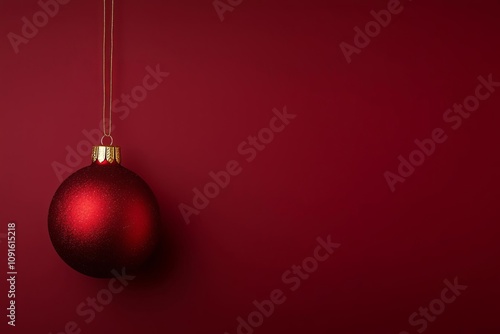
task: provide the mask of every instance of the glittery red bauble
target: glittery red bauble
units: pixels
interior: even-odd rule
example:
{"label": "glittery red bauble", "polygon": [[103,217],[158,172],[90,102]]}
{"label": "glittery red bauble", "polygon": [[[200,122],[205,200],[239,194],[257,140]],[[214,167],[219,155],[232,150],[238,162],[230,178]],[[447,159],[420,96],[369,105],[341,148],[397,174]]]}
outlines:
{"label": "glittery red bauble", "polygon": [[96,160],[89,166],[79,170],[67,178],[60,186],[54,196],[49,209],[49,232],[52,243],[59,256],[70,266],[81,273],[94,277],[111,277],[113,269],[119,270],[126,268],[127,272],[136,270],[149,259],[157,243],[157,233],[160,217],[158,205],[154,195],[148,185],[137,175],[115,161],[109,162],[105,160],[100,162]]}

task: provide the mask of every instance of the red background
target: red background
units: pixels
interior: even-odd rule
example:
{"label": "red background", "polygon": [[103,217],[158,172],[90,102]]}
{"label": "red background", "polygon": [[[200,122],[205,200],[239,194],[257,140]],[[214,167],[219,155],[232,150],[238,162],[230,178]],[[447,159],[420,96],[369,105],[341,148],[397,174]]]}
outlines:
{"label": "red background", "polygon": [[[88,325],[74,312],[77,305],[107,286],[107,281],[86,278],[65,265],[52,248],[47,231],[48,204],[59,184],[51,165],[55,161],[64,163],[67,145],[73,148],[84,138],[81,131],[95,129],[101,119],[101,1],[71,1],[16,55],[6,37],[9,32],[20,33],[23,16],[30,17],[40,9],[36,1],[0,0],[0,93],[2,153],[0,207],[1,234],[10,219],[18,223],[18,267],[17,328],[6,326],[6,281],[1,282],[1,332],[36,333],[60,333],[68,321],[76,321],[84,333],[236,333],[236,318],[254,311],[253,301],[266,299],[274,288],[286,290],[287,300],[255,333],[417,333],[408,323],[408,316],[440,295],[444,280],[456,278],[469,288],[428,327],[426,333],[498,333],[499,264],[499,189],[498,158],[500,91],[494,94],[455,132],[441,120],[445,110],[474,92],[478,76],[491,74],[500,82],[499,1],[405,1],[403,11],[348,65],[338,43],[353,43],[354,28],[371,20],[370,11],[386,9],[387,1],[278,1],[246,0],[220,21],[210,1],[117,1],[115,97],[141,83],[147,66],[157,65],[172,74],[123,120],[115,117],[115,143],[122,147],[123,165],[138,173],[151,185],[161,205],[168,245],[155,269],[139,276]],[[398,154],[406,156],[415,148],[413,140],[427,138],[435,127],[444,127],[450,138],[392,194],[383,177],[385,170],[396,171]],[[192,201],[192,189],[209,182],[208,172],[221,170],[232,158],[242,162],[243,172],[186,226],[177,205]],[[290,292],[280,279],[283,272],[312,254],[317,238],[329,235],[342,246],[295,292]],[[298,117],[249,164],[236,151],[240,142],[269,124],[273,109],[286,107]],[[6,254],[5,240],[0,248]]]}

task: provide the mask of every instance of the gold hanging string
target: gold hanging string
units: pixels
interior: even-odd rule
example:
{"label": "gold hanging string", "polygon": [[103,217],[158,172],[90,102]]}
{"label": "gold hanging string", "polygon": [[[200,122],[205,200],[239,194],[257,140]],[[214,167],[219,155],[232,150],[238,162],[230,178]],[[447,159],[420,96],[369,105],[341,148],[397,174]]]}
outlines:
{"label": "gold hanging string", "polygon": [[[107,87],[106,82],[107,72],[106,74],[107,36],[107,4],[106,0],[103,0],[104,17],[103,32],[103,66],[102,64],[103,72],[103,114],[102,112],[103,120],[103,136],[101,139],[101,145],[104,145],[103,141],[105,137],[109,137],[111,142],[110,145],[113,145],[113,139],[111,135],[112,125],[112,110],[113,88],[113,64],[114,42],[114,0],[111,0],[111,7],[110,38],[110,48],[109,71],[109,87]],[[106,127],[106,105],[108,105],[109,118]]]}

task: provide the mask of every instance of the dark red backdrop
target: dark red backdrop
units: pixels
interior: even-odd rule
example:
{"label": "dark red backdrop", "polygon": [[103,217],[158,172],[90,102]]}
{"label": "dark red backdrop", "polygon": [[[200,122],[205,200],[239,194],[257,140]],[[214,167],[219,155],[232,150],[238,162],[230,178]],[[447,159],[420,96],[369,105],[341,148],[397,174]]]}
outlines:
{"label": "dark red backdrop", "polygon": [[[404,1],[404,9],[348,64],[338,44],[353,43],[354,28],[373,20],[369,11],[386,9],[388,1],[278,1],[246,0],[225,13],[222,23],[211,1],[117,1],[115,97],[141,84],[149,65],[171,74],[134,109],[115,114],[115,142],[122,146],[123,164],[145,178],[157,194],[165,220],[166,247],[154,269],[138,277],[88,324],[75,312],[78,305],[107,286],[107,281],[86,278],[66,266],[52,249],[47,230],[48,205],[60,182],[53,170],[54,161],[65,165],[67,145],[73,150],[85,138],[81,131],[96,129],[100,120],[101,96],[100,79],[101,1],[69,1],[16,55],[7,35],[21,33],[23,15],[30,19],[40,8],[35,0],[0,0],[0,91],[2,159],[0,205],[0,233],[5,233],[9,219],[18,222],[18,266],[17,327],[6,326],[7,284],[1,279],[1,331],[24,333],[60,333],[69,321],[75,321],[83,333],[237,333],[237,319],[255,310],[252,301],[267,299],[273,289],[282,289],[288,298],[254,333],[415,333],[423,327],[408,324],[410,315],[440,296],[446,278],[469,287],[427,327],[426,333],[499,333],[499,188],[498,159],[500,92],[493,93],[455,132],[441,119],[445,110],[474,92],[481,74],[500,82],[499,1]],[[406,157],[415,147],[414,140],[427,138],[435,127],[444,128],[449,139],[392,193],[383,176],[385,171],[397,172],[399,154]],[[202,188],[210,179],[209,172],[222,170],[233,159],[241,162],[242,172],[186,226],[177,206],[192,201],[194,187]],[[280,277],[285,271],[313,254],[317,238],[329,236],[341,246],[293,293]],[[270,123],[273,108],[284,109],[297,116],[250,164],[238,152],[238,145]],[[5,277],[6,243],[1,239],[1,277]]]}

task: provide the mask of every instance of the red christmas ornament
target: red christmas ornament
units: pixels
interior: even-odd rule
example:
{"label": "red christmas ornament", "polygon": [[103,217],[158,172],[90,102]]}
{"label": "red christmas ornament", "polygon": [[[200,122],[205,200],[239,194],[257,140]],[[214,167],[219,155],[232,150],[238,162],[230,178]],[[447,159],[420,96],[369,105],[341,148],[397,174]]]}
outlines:
{"label": "red christmas ornament", "polygon": [[59,256],[72,268],[88,276],[103,278],[112,276],[112,269],[120,270],[124,267],[129,271],[137,270],[149,258],[157,243],[157,235],[160,218],[159,208],[155,196],[147,184],[138,175],[120,165],[120,148],[112,146],[95,146],[92,153],[92,164],[79,170],[70,176],[60,185],[53,198],[50,206],[48,224],[51,241]]}

